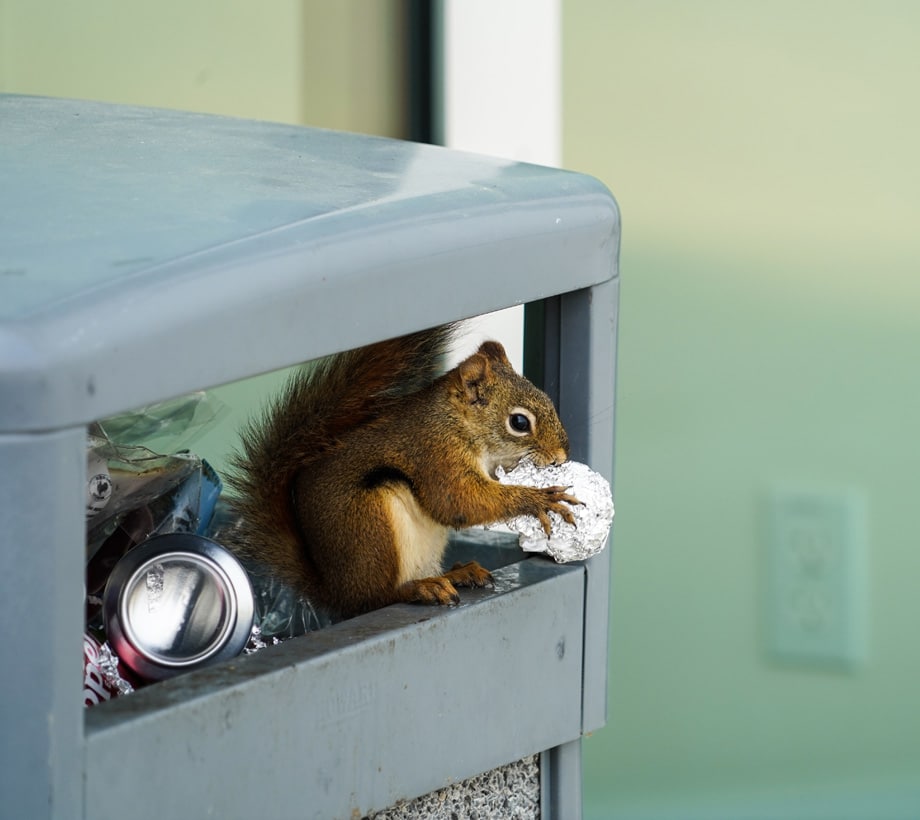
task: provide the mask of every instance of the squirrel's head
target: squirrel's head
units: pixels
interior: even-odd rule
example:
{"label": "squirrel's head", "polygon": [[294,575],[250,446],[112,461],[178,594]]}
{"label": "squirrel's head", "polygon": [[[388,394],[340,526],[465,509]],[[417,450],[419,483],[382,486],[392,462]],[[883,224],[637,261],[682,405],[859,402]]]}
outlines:
{"label": "squirrel's head", "polygon": [[459,364],[452,373],[451,399],[465,421],[472,440],[480,442],[482,446],[481,456],[484,469],[493,477],[498,464],[507,470],[513,469],[525,456],[539,466],[562,463],[568,456],[568,438],[549,397],[513,369],[501,344],[489,340],[481,345],[477,352]]}

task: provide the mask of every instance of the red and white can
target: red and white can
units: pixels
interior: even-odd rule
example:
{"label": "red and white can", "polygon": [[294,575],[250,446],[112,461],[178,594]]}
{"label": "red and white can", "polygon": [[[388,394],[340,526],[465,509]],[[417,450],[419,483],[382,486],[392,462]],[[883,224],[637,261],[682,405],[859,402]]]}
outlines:
{"label": "red and white can", "polygon": [[84,657],[84,681],[83,686],[84,706],[92,706],[120,695],[132,692],[135,686],[125,677],[125,670],[106,644],[101,644],[91,633],[84,633],[83,653]]}

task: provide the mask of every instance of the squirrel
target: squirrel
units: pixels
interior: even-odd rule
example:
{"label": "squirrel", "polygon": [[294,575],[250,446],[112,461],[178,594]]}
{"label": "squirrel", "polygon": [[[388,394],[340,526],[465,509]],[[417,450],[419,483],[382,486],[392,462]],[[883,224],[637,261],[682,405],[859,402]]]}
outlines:
{"label": "squirrel", "polygon": [[456,565],[444,573],[441,564],[450,530],[525,515],[537,516],[547,534],[551,533],[550,510],[574,524],[568,505],[581,503],[562,486],[539,488],[500,484],[494,475],[498,465],[510,470],[525,456],[541,467],[568,459],[568,438],[549,397],[513,369],[500,342],[488,341],[453,369],[439,376],[440,366],[458,327],[453,323],[338,354],[298,370],[264,411],[242,428],[239,448],[232,457],[228,482],[237,493],[233,505],[240,519],[233,547],[243,558],[257,561],[333,617],[346,618],[397,602],[459,604],[457,588],[490,586],[492,575],[476,561]]}

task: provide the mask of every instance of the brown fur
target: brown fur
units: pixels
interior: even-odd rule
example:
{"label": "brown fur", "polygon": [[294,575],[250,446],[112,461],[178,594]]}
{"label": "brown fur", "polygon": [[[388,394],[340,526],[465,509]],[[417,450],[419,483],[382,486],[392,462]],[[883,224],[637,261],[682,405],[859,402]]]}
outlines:
{"label": "brown fur", "polygon": [[[456,368],[437,378],[438,367],[454,330],[448,325],[338,355],[296,375],[261,417],[244,429],[230,482],[238,495],[236,506],[242,520],[238,550],[269,565],[277,575],[333,614],[349,616],[402,600],[447,604],[458,601],[456,586],[484,586],[492,577],[475,562],[441,573],[440,565],[449,529],[487,523],[520,514],[538,515],[548,532],[551,509],[572,520],[565,503],[578,503],[560,487],[540,489],[500,485],[493,476],[497,464],[512,468],[525,454],[541,465],[565,459],[569,443],[549,398],[512,369],[500,344],[489,341]],[[514,434],[505,420],[523,408],[536,422],[531,435]]]}

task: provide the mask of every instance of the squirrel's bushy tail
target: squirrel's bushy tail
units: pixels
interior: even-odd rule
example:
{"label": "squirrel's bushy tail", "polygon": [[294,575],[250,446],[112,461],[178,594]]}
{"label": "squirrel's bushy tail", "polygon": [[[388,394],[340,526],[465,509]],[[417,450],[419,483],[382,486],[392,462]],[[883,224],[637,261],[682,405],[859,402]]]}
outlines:
{"label": "squirrel's bushy tail", "polygon": [[[258,559],[268,537],[276,544],[266,551],[277,557],[281,552],[291,556],[290,574],[302,573],[303,552],[300,532],[292,506],[292,483],[299,470],[334,446],[342,434],[370,421],[393,398],[419,390],[432,382],[440,373],[443,359],[457,328],[449,324],[338,354],[300,368],[260,415],[248,423],[240,433],[240,448],[232,455],[226,481],[235,494],[232,505],[241,518],[233,546],[245,556]],[[279,538],[287,542],[281,551]]]}

